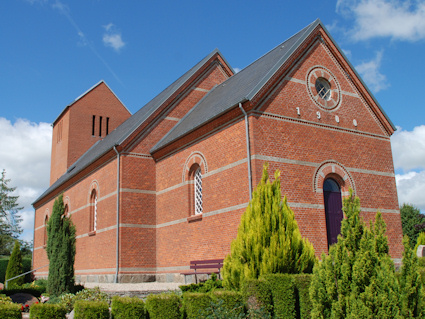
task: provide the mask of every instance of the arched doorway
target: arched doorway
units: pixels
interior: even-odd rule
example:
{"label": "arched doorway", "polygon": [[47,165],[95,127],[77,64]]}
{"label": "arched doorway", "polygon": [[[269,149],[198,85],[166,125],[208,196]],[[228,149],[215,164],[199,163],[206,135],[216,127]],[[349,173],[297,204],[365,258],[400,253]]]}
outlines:
{"label": "arched doorway", "polygon": [[324,182],[323,187],[325,210],[328,242],[328,246],[329,246],[337,242],[337,237],[340,233],[341,229],[341,222],[343,218],[342,205],[342,201],[340,185],[332,178],[327,178]]}

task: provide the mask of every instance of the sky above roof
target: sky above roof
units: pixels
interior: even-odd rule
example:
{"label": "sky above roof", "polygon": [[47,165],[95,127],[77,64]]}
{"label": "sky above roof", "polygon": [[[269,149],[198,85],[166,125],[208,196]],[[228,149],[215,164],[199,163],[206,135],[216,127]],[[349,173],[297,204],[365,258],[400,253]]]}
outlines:
{"label": "sky above roof", "polygon": [[310,1],[216,1],[212,2],[193,1],[9,0],[0,2],[0,33],[1,37],[0,64],[0,169],[6,169],[6,176],[11,179],[10,186],[16,186],[23,210],[25,239],[32,239],[33,213],[30,203],[48,187],[50,164],[51,124],[65,107],[98,82],[103,79],[133,114],[214,49],[218,48],[229,63],[237,72],[315,20],[319,17],[359,73],[398,130],[392,138],[392,143],[400,203],[411,202],[425,211],[425,115],[422,81],[425,65],[425,1],[347,0],[314,2]]}

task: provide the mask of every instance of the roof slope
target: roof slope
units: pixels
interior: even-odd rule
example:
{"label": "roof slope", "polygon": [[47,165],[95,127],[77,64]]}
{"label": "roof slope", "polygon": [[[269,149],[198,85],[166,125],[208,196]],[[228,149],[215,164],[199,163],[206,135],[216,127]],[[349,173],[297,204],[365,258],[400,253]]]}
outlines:
{"label": "roof slope", "polygon": [[190,132],[198,128],[207,122],[217,117],[235,107],[238,103],[247,101],[252,99],[271,78],[276,72],[294,53],[297,49],[317,27],[320,25],[341,53],[375,102],[390,124],[395,130],[394,126],[366,86],[350,63],[319,19],[318,19],[282,43],[254,62],[213,89],[187,113],[177,125],[172,129],[151,149],[151,153],[155,152]]}
{"label": "roof slope", "polygon": [[96,143],[73,164],[68,169],[66,173],[64,174],[53,184],[37,199],[32,203],[34,204],[43,198],[58,187],[73,177],[116,146],[121,144],[125,140],[159,108],[166,101],[175,93],[199,70],[216,54],[219,54],[223,59],[225,61],[218,49],[216,49],[209,54],[159,94],[123,123],[119,126],[103,139]]}

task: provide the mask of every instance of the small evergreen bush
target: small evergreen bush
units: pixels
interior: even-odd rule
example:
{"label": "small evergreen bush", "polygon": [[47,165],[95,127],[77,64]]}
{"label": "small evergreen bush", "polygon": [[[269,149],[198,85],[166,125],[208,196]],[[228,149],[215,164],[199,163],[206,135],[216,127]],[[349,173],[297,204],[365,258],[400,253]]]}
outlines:
{"label": "small evergreen bush", "polygon": [[[6,271],[5,282],[10,279],[15,277],[23,273],[22,260],[22,256],[20,248],[19,240],[15,240],[15,244],[11,255],[9,259],[8,265]],[[9,288],[21,287],[24,283],[24,276],[22,276],[15,279],[8,281],[7,286]]]}
{"label": "small evergreen bush", "polygon": [[262,309],[266,311],[267,313],[272,314],[273,310],[272,299],[272,294],[269,283],[263,279],[252,279],[245,281],[245,282],[242,290],[245,302],[249,310],[253,309],[256,310]]}
{"label": "small evergreen bush", "polygon": [[46,292],[47,286],[47,280],[43,279],[39,279],[29,283],[25,283],[22,287],[22,288],[27,289],[32,289],[38,291],[40,295]]}
{"label": "small evergreen bush", "polygon": [[109,311],[109,307],[107,302],[98,301],[76,300],[74,307],[74,319],[109,319],[110,316]]}
{"label": "small evergreen bush", "polygon": [[205,310],[210,306],[213,301],[211,294],[205,293],[195,293],[187,292],[183,294],[183,307],[188,319],[202,318],[201,314],[206,315]]}
{"label": "small evergreen bush", "polygon": [[244,303],[243,296],[241,293],[233,291],[218,290],[216,291],[211,292],[212,298],[213,301],[217,303],[217,302],[221,302],[221,306],[225,309],[230,313],[232,313],[235,315],[239,315],[245,313],[245,307]]}
{"label": "small evergreen bush", "polygon": [[265,163],[261,180],[253,194],[252,199],[241,218],[236,239],[232,241],[230,254],[226,256],[222,270],[224,288],[240,290],[245,280],[258,278],[262,275],[277,273],[311,273],[316,259],[313,246],[307,239],[302,237],[293,213],[287,202],[286,196],[282,201],[280,182],[280,171],[275,172],[275,179],[271,184],[268,174],[268,165]]}
{"label": "small evergreen bush", "polygon": [[67,311],[66,310],[63,306],[55,304],[33,304],[30,308],[30,319],[65,319]]}
{"label": "small evergreen bush", "polygon": [[181,319],[180,305],[181,307],[181,298],[176,294],[162,293],[164,294],[154,295],[152,294],[147,297],[145,305],[149,315],[150,319]]}
{"label": "small evergreen bush", "polygon": [[9,303],[0,303],[0,318],[5,319],[22,319],[21,306],[21,304]]}
{"label": "small evergreen bush", "polygon": [[182,285],[178,287],[183,291],[181,292],[204,292],[204,293],[212,291],[217,289],[221,289],[223,288],[222,281],[218,279],[217,278],[217,274],[213,273],[212,273],[209,279],[204,282],[203,282],[196,284],[193,283],[188,285]]}
{"label": "small evergreen bush", "polygon": [[109,295],[101,291],[99,287],[96,287],[91,289],[87,288],[80,291],[75,294],[76,295],[69,293],[63,294],[58,298],[57,302],[66,307],[69,313],[73,309],[76,301],[80,300],[93,301],[110,303],[110,299]]}
{"label": "small evergreen bush", "polygon": [[111,309],[112,307],[112,319],[125,319],[129,318],[136,319],[142,319],[146,318],[145,304],[144,304],[143,300],[136,297],[134,298],[114,296],[112,300]]}

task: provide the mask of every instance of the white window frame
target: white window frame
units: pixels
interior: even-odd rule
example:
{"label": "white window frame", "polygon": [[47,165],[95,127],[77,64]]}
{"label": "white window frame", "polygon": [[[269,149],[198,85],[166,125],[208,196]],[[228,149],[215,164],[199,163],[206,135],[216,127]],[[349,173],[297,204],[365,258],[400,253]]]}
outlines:
{"label": "white window frame", "polygon": [[202,214],[203,210],[202,190],[202,175],[201,170],[202,169],[198,168],[195,173],[194,176],[194,187],[195,211],[195,215]]}

